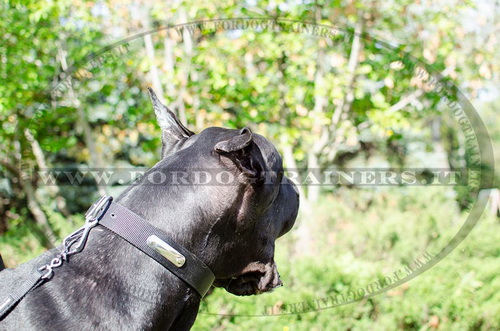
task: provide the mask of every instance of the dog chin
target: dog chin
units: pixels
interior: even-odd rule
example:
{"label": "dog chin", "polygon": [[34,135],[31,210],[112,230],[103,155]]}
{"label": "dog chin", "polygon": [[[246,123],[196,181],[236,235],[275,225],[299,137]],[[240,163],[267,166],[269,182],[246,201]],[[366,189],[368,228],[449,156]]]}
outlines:
{"label": "dog chin", "polygon": [[225,288],[230,293],[240,296],[244,296],[261,294],[267,292],[271,292],[276,288],[283,286],[283,284],[281,280],[275,264],[273,263],[269,263],[265,264],[260,262],[254,262],[247,266],[242,274],[228,279],[216,279],[213,286]]}

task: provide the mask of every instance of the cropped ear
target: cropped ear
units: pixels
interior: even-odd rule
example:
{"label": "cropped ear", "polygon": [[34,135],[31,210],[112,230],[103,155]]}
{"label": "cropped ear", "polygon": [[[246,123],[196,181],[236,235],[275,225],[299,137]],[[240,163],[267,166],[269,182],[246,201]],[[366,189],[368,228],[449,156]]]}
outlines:
{"label": "cropped ear", "polygon": [[159,125],[162,131],[162,158],[179,149],[187,139],[187,138],[195,134],[185,127],[171,110],[167,106],[163,105],[157,97],[153,89],[148,87],[148,90]]}
{"label": "cropped ear", "polygon": [[261,164],[263,163],[262,156],[255,144],[252,144],[253,138],[252,131],[248,128],[243,128],[234,136],[227,140],[221,141],[216,144],[214,149],[218,153],[231,159],[244,174],[253,178],[257,178],[262,172],[262,168]]}

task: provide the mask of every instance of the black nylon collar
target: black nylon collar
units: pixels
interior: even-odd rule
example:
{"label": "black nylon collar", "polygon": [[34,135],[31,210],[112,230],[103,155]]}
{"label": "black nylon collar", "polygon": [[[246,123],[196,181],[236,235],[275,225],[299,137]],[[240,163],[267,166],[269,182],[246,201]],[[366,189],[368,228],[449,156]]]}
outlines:
{"label": "black nylon collar", "polygon": [[[215,279],[214,274],[206,265],[193,254],[180,245],[171,240],[167,234],[153,226],[128,209],[113,202],[111,196],[103,196],[95,203],[91,207],[85,216],[86,220],[85,225],[67,237],[63,242],[63,251],[47,264],[36,270],[22,284],[0,299],[0,321],[4,319],[27,294],[51,279],[54,274],[53,270],[62,266],[69,256],[80,252],[85,246],[90,230],[99,224],[110,230],[159,263],[196,290],[202,297],[206,294]],[[168,255],[168,259],[157,251],[158,247],[163,248],[162,253]],[[165,247],[168,254],[165,253]]]}
{"label": "black nylon collar", "polygon": [[[100,220],[98,224],[110,230],[153,259],[197,291],[203,298],[216,278],[213,273],[204,263],[188,250],[175,242],[165,233],[152,225],[139,216],[128,209],[112,201],[108,208],[104,211],[104,215],[100,216]],[[179,267],[175,265],[156,250],[152,248],[148,245],[148,240],[151,236],[155,236],[173,248],[185,257],[185,262]]]}

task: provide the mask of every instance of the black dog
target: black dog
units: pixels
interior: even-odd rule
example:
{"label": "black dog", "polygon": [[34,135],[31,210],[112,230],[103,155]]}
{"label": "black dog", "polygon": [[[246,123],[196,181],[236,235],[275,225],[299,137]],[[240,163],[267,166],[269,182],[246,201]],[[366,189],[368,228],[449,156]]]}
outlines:
{"label": "black dog", "polygon": [[[260,135],[252,133],[249,129],[235,130],[212,127],[196,134],[187,129],[170,110],[159,102],[154,93],[150,90],[155,111],[162,130],[162,160],[114,201],[129,209],[168,234],[178,243],[193,253],[211,269],[216,278],[214,286],[224,287],[228,291],[237,295],[251,295],[269,291],[281,285],[274,259],[274,240],[290,230],[297,216],[299,200],[296,188],[283,175],[282,159],[272,144]],[[188,330],[195,321],[201,297],[193,288],[107,229],[97,226],[91,231],[84,250],[55,270],[53,278],[31,292],[0,323],[0,330]],[[53,250],[14,269],[5,269],[0,274],[0,298],[21,285],[24,279],[40,266],[46,264],[57,252]],[[186,185],[182,183],[190,177],[174,178],[170,175],[174,169],[184,173],[198,168],[214,175],[221,174],[220,180],[203,185]],[[155,174],[164,179],[161,185],[156,184]]]}

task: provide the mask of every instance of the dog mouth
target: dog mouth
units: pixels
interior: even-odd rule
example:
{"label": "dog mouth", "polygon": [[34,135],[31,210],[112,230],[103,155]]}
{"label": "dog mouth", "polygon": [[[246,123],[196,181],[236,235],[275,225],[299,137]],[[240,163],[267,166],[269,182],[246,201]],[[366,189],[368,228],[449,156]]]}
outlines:
{"label": "dog mouth", "polygon": [[270,263],[252,262],[246,267],[240,275],[226,279],[216,279],[213,285],[216,287],[220,287],[224,288],[229,292],[239,296],[255,295],[267,292],[271,292],[276,288],[283,286],[283,284],[281,280],[275,262]]}

